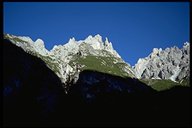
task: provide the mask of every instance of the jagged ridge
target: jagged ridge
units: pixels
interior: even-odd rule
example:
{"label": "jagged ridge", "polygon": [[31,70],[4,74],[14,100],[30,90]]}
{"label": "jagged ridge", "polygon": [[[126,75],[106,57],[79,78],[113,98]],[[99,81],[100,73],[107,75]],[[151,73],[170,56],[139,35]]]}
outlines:
{"label": "jagged ridge", "polygon": [[185,79],[189,79],[190,75],[189,61],[190,51],[189,43],[187,41],[185,44],[184,42],[183,48],[179,49],[179,48],[175,46],[170,48],[166,48],[165,50],[154,48],[152,53],[147,57],[143,58],[140,58],[137,63],[136,65],[135,63],[134,69],[136,77],[140,79],[169,79],[175,82],[181,82]]}
{"label": "jagged ridge", "polygon": [[[166,81],[170,84],[165,89],[174,85],[179,85],[175,82],[180,82],[180,84],[189,85],[189,79],[190,75],[189,66],[189,44],[190,43],[186,42],[181,50],[175,46],[171,48],[166,48],[165,50],[154,48],[152,53],[148,57],[139,59],[137,63],[133,68],[121,58],[119,54],[114,50],[111,42],[109,42],[107,38],[103,42],[101,36],[97,34],[96,36],[89,36],[84,40],[76,41],[75,38],[71,38],[66,44],[62,45],[56,45],[49,51],[45,48],[44,43],[41,39],[37,39],[34,43],[30,37],[24,37],[5,34],[4,37],[9,40],[14,44],[22,48],[24,51],[40,58],[46,63],[49,68],[55,72],[55,73],[61,80],[65,89],[68,90],[69,85],[68,83],[69,81],[74,83],[78,80],[80,72],[87,69],[124,77],[132,77],[137,78],[143,81],[152,86],[149,79],[156,79],[165,80],[164,82],[169,79],[174,82]],[[159,81],[154,82],[158,85]]]}
{"label": "jagged ridge", "polygon": [[[70,81],[76,82],[78,79],[79,72],[85,69],[91,69],[119,76],[128,77],[135,77],[134,74],[133,70],[131,68],[130,64],[127,64],[113,48],[112,43],[108,41],[107,37],[103,43],[102,38],[101,36],[97,34],[96,36],[92,37],[93,36],[89,36],[84,40],[76,41],[75,38],[70,39],[67,44],[61,45],[56,45],[49,51],[45,48],[44,43],[41,39],[37,39],[34,43],[31,38],[27,37],[16,36],[7,34],[6,35],[5,33],[4,38],[9,40],[14,44],[24,49],[24,51],[40,58],[46,63],[48,67],[56,73],[56,74],[61,80],[63,84],[63,87],[67,90],[68,87],[67,82]],[[94,66],[98,64],[102,67],[97,68]],[[118,66],[113,66],[113,64],[120,65]],[[86,63],[89,62],[91,63]]]}

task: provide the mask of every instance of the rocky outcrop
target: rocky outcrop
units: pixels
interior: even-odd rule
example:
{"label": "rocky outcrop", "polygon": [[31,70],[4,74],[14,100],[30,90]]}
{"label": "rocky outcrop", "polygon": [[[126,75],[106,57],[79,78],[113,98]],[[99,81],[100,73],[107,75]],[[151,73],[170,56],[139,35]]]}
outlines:
{"label": "rocky outcrop", "polygon": [[[189,127],[191,126],[190,113],[190,88],[182,87],[177,87],[167,91],[159,92],[155,91],[137,79],[120,77],[105,73],[85,70],[74,76],[76,82],[70,82],[71,77],[67,77],[67,84],[72,85],[67,96],[62,87],[61,79],[56,76],[57,68],[55,69],[54,64],[58,65],[54,59],[39,55],[33,56],[24,52],[24,49],[17,47],[7,40],[3,40],[3,47],[3,123],[4,127],[16,126],[20,127],[35,126],[39,127],[46,126],[62,127],[69,126],[112,126],[116,125],[135,126],[144,126],[148,127],[165,126],[179,127],[177,126]],[[66,65],[66,67],[62,67],[66,72],[70,73],[72,68]],[[79,72],[78,66],[72,70]],[[51,71],[46,65],[53,66]],[[23,45],[19,43],[22,46],[31,46],[29,45]],[[41,59],[37,57],[42,57]]]}
{"label": "rocky outcrop", "polygon": [[136,77],[140,79],[140,78],[155,79],[169,79],[173,81],[180,81],[183,79],[189,78],[190,74],[190,69],[189,64],[190,58],[190,47],[188,42],[185,42],[183,48],[179,49],[179,48],[175,46],[170,48],[166,48],[165,50],[154,48],[153,51],[148,57],[144,58],[138,60],[137,64],[135,64],[134,69]]}
{"label": "rocky outcrop", "polygon": [[[3,119],[3,124],[6,126],[50,126],[51,124],[55,126],[62,122],[62,126],[73,125],[79,122],[89,122],[89,118],[93,121],[100,122],[97,113],[98,109],[103,115],[106,115],[106,120],[113,115],[107,116],[104,112],[103,107],[109,108],[108,107],[112,108],[118,113],[119,111],[118,106],[121,107],[127,103],[127,99],[122,100],[123,96],[121,95],[123,94],[127,96],[139,93],[143,94],[155,92],[155,91],[138,80],[130,78],[125,78],[114,76],[107,74],[99,72],[91,71],[82,71],[79,76],[74,76],[76,81],[77,82],[72,83],[69,76],[66,84],[72,85],[67,96],[65,93],[60,80],[54,72],[47,67],[45,63],[41,59],[31,55],[27,53],[22,49],[14,45],[10,42],[8,40],[4,40],[2,44],[4,49],[3,50]],[[66,72],[70,72],[71,68],[69,67],[65,67],[67,68]],[[121,99],[122,101],[122,105],[116,104]],[[88,115],[85,115],[85,112],[89,111],[91,107],[91,110]],[[96,108],[98,105],[102,105],[101,109]],[[110,107],[110,103],[115,104]],[[114,114],[112,118],[117,118]],[[89,104],[94,102],[93,106]],[[130,110],[125,107],[124,110]],[[112,98],[108,98],[109,95]],[[116,98],[116,101],[113,100]]]}
{"label": "rocky outcrop", "polygon": [[104,41],[103,43],[102,37],[98,34],[94,36],[94,37],[90,35],[84,40],[76,41],[75,38],[71,38],[66,44],[62,45],[56,45],[49,51],[45,48],[44,43],[41,39],[37,39],[34,43],[33,40],[29,37],[16,36],[12,35],[6,34],[5,33],[4,38],[9,40],[14,44],[20,47],[26,52],[38,57],[42,59],[51,70],[55,72],[55,73],[61,80],[63,84],[63,87],[67,90],[68,86],[70,85],[66,82],[70,80],[75,82],[78,77],[79,71],[78,67],[82,68],[84,66],[74,62],[75,63],[73,66],[69,64],[74,58],[74,57],[78,56],[84,58],[88,56],[98,56],[114,58],[116,61],[116,63],[122,63],[124,64],[122,70],[122,71],[132,75],[133,77],[133,72],[130,65],[124,62],[123,60],[118,53],[114,50],[111,41],[110,43],[106,37],[105,43]]}
{"label": "rocky outcrop", "polygon": [[79,72],[77,68],[78,67],[82,68],[86,65],[81,65],[73,61],[73,65],[69,65],[71,61],[78,57],[81,58],[86,58],[87,56],[106,57],[113,58],[115,61],[114,65],[121,64],[120,72],[124,72],[128,74],[133,77],[139,78],[154,79],[169,79],[173,81],[182,81],[182,79],[189,78],[189,43],[184,44],[183,48],[179,49],[178,47],[166,48],[165,50],[154,48],[152,53],[148,57],[139,59],[137,63],[132,70],[130,65],[123,60],[120,56],[114,49],[111,42],[110,43],[107,37],[104,42],[99,34],[93,36],[89,36],[84,40],[76,41],[74,37],[69,40],[67,44],[61,45],[56,45],[49,51],[45,48],[44,43],[41,39],[37,39],[34,43],[31,38],[27,37],[17,36],[7,34],[3,37],[9,40],[14,44],[22,48],[24,51],[40,58],[45,62],[50,69],[54,71],[56,75],[60,78],[65,88],[67,88],[66,81],[71,80],[73,76],[78,76]]}

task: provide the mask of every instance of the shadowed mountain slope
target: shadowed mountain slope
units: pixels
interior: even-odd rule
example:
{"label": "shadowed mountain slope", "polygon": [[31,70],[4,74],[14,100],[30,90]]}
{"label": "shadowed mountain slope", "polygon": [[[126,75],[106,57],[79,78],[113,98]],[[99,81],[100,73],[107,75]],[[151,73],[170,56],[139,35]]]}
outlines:
{"label": "shadowed mountain slope", "polygon": [[171,89],[167,91],[157,92],[136,79],[130,78],[124,78],[103,73],[89,70],[82,71],[76,84],[69,83],[69,93],[65,94],[60,80],[54,72],[49,69],[41,59],[28,54],[18,47],[12,44],[8,40],[4,40],[3,45],[3,114],[4,126],[73,126],[101,126],[105,125],[110,126],[122,125],[131,126],[190,126],[190,96],[189,88],[180,87]]}

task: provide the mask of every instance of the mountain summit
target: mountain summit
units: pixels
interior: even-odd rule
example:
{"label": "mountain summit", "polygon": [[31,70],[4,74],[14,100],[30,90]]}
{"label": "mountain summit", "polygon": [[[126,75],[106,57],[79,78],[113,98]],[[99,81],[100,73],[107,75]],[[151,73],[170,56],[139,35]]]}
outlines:
{"label": "mountain summit", "polygon": [[[58,125],[65,126],[87,124],[92,123],[90,126],[111,122],[117,125],[123,123],[129,126],[144,126],[147,124],[155,126],[171,124],[168,126],[190,126],[190,88],[169,80],[169,81],[162,77],[157,80],[149,76],[149,81],[146,82],[142,80],[147,78],[148,74],[142,73],[141,78],[136,79],[137,73],[117,55],[107,38],[104,42],[100,36],[90,36],[84,40],[76,42],[75,38],[70,39],[67,44],[55,46],[49,51],[45,49],[44,42],[40,39],[33,41],[28,37],[22,37],[10,35],[4,35],[4,39],[2,43],[3,49],[3,113],[5,126],[43,126]],[[159,58],[167,57],[171,59],[164,59],[163,62],[171,66],[178,66],[182,73],[181,77],[190,76],[182,66],[189,66],[187,62],[189,46],[187,42],[182,49],[173,48],[169,48],[167,52],[168,56],[162,56],[163,49],[154,49],[147,59],[149,59],[149,63],[144,64],[140,64],[142,68],[137,70],[142,72],[143,68],[150,72],[167,70],[156,67],[152,65],[154,62],[158,62]],[[145,68],[151,65],[153,70]],[[175,61],[174,57],[178,57],[178,61]],[[177,55],[180,51],[182,56]],[[135,124],[130,124],[130,122],[135,122]],[[173,54],[173,58],[170,56]],[[176,84],[181,86],[175,86]],[[177,76],[175,80],[177,81]]]}
{"label": "mountain summit", "polygon": [[49,51],[45,48],[44,43],[41,39],[37,39],[34,43],[31,38],[27,37],[17,36],[6,34],[4,38],[9,40],[14,44],[22,48],[26,52],[38,57],[42,59],[50,69],[54,71],[56,75],[60,78],[63,84],[63,86],[67,91],[67,89],[69,85],[67,84],[69,81],[74,83],[78,80],[79,74],[81,71],[86,69],[110,74],[123,77],[135,77],[134,73],[130,65],[125,62],[118,53],[114,50],[111,41],[110,43],[107,37],[104,42],[99,34],[95,35],[94,37],[90,35],[84,40],[77,41],[73,38],[69,39],[68,43],[67,43],[63,45],[56,45]]}
{"label": "mountain summit", "polygon": [[142,79],[140,78],[149,79],[169,79],[176,82],[182,82],[184,78],[185,79],[189,79],[190,72],[189,61],[190,51],[190,47],[188,42],[186,42],[181,49],[175,46],[170,48],[166,48],[165,50],[154,48],[152,52],[149,56],[144,58],[140,58],[134,68],[135,74],[137,78]]}
{"label": "mountain summit", "polygon": [[49,51],[45,48],[43,40],[38,39],[34,42],[30,37],[18,36],[10,35],[5,33],[4,38],[10,41],[17,46],[22,48],[26,52],[40,58],[46,63],[47,67],[51,69],[60,79],[66,91],[69,89],[70,83],[76,83],[79,78],[79,74],[84,70],[89,70],[96,71],[126,78],[129,77],[138,79],[142,81],[147,79],[147,85],[151,84],[153,88],[158,90],[159,86],[157,88],[153,85],[158,83],[165,82],[172,86],[173,85],[181,84],[185,85],[189,84],[190,71],[189,64],[190,48],[188,42],[184,43],[183,48],[179,49],[179,48],[175,46],[164,50],[161,48],[154,48],[152,52],[149,56],[144,58],[140,58],[135,66],[131,68],[130,64],[126,63],[116,51],[113,47],[111,42],[106,38],[104,42],[99,34],[93,36],[91,35],[86,38],[87,39],[76,41],[74,37],[68,40],[68,42],[63,45],[56,45]]}

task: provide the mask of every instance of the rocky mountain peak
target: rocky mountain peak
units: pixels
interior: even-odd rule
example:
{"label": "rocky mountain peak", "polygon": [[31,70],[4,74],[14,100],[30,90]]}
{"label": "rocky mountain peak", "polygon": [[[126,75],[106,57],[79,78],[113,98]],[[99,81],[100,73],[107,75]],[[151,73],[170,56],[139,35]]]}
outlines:
{"label": "rocky mountain peak", "polygon": [[100,42],[104,42],[102,40],[102,38],[98,33],[97,36],[96,34],[94,38]]}
{"label": "rocky mountain peak", "polygon": [[179,48],[175,46],[170,48],[167,48],[164,50],[156,48],[154,48],[152,53],[147,57],[139,59],[137,63],[134,68],[135,74],[137,78],[154,79],[169,79],[173,81],[180,81],[184,78],[189,78],[190,73],[188,72],[190,71],[189,66],[189,54],[190,50],[189,47],[189,43],[187,42],[188,43],[184,43],[183,48],[179,49]]}
{"label": "rocky mountain peak", "polygon": [[36,45],[40,47],[45,47],[44,42],[42,39],[38,39],[33,43]]}
{"label": "rocky mountain peak", "polygon": [[38,39],[33,43],[34,45],[33,46],[36,51],[37,52],[42,55],[46,55],[50,52],[45,48],[44,41],[42,39]]}
{"label": "rocky mountain peak", "polygon": [[106,38],[104,44],[105,47],[110,47],[108,48],[113,49],[111,41],[110,43],[107,37]]}
{"label": "rocky mountain peak", "polygon": [[[94,41],[103,42],[102,40],[102,36],[101,36],[98,34],[93,37],[92,35],[90,35],[83,41],[87,42]],[[95,42],[91,42],[93,43]]]}
{"label": "rocky mountain peak", "polygon": [[76,41],[74,37],[72,38],[70,38],[68,42],[69,43],[76,43]]}
{"label": "rocky mountain peak", "polygon": [[185,42],[183,46],[183,51],[187,54],[189,54],[189,51],[190,47],[189,42]]}
{"label": "rocky mountain peak", "polygon": [[185,42],[183,46],[186,47],[190,46],[189,45],[189,42]]}
{"label": "rocky mountain peak", "polygon": [[[20,37],[11,35],[5,36],[8,40],[9,40],[14,44],[20,47],[25,51],[28,53],[32,54],[42,59],[50,69],[54,71],[56,75],[60,78],[63,84],[64,88],[67,88],[67,81],[72,81],[74,78],[75,82],[78,78],[78,75],[80,70],[77,68],[81,68],[85,66],[85,64],[77,64],[80,62],[74,62],[71,65],[71,61],[75,59],[82,59],[83,62],[87,57],[93,59],[93,61],[98,61],[98,63],[100,63],[105,67],[107,62],[110,57],[111,59],[110,63],[118,63],[124,64],[117,70],[122,70],[121,72],[125,74],[129,74],[134,75],[132,70],[129,65],[124,62],[119,55],[113,48],[112,43],[108,41],[107,37],[104,43],[102,40],[102,37],[98,34],[94,36],[94,37],[90,35],[84,40],[76,41],[74,37],[70,39],[69,40],[66,44],[62,45],[56,45],[49,51],[46,49],[43,40],[39,39],[38,39],[34,42],[28,37]],[[92,66],[88,64],[87,66],[88,68]],[[101,61],[100,57],[105,59]],[[114,68],[112,67],[106,67],[109,68]],[[90,63],[92,62],[89,59]]]}
{"label": "rocky mountain peak", "polygon": [[99,50],[103,49],[103,45],[102,38],[99,34],[95,35],[94,37],[90,35],[90,36],[87,37],[84,41],[85,43],[89,45],[95,49]]}
{"label": "rocky mountain peak", "polygon": [[63,46],[66,48],[70,48],[71,50],[70,46],[71,47],[73,48],[78,46],[78,44],[74,37],[72,38],[70,38],[68,42],[69,43],[64,44]]}
{"label": "rocky mountain peak", "polygon": [[12,35],[12,37],[18,38],[22,40],[27,42],[34,43],[32,39],[30,37],[26,36],[17,36],[19,37]]}
{"label": "rocky mountain peak", "polygon": [[150,55],[151,58],[158,56],[162,50],[162,48],[157,49],[159,48],[153,48],[153,50],[151,54]]}
{"label": "rocky mountain peak", "polygon": [[[137,63],[132,69],[129,64],[125,63],[118,53],[114,50],[111,42],[110,42],[106,36],[104,43],[102,40],[102,37],[98,34],[94,36],[90,35],[84,40],[76,41],[74,37],[70,39],[67,44],[61,45],[55,45],[52,50],[48,51],[45,47],[43,40],[37,39],[34,43],[30,37],[16,36],[7,34],[3,36],[14,44],[20,47],[25,51],[39,57],[47,63],[48,67],[54,71],[64,84],[72,75],[77,76],[77,62],[73,66],[69,64],[75,57],[82,58],[81,63],[86,57],[90,58],[88,60],[92,57],[98,61],[100,56],[102,58],[113,58],[113,64],[121,63],[123,65],[121,70],[129,74],[140,79],[144,78],[149,79],[169,79],[173,81],[179,81],[184,78],[188,78],[190,73],[189,72],[189,58],[190,48],[188,42],[184,43],[183,47],[180,49],[175,46],[164,50],[161,48],[154,48],[149,56],[144,58],[140,58]],[[101,64],[106,66],[106,59]],[[82,67],[86,65],[81,65]]]}
{"label": "rocky mountain peak", "polygon": [[109,43],[108,38],[106,36],[104,45],[107,46]]}

